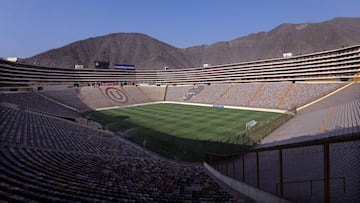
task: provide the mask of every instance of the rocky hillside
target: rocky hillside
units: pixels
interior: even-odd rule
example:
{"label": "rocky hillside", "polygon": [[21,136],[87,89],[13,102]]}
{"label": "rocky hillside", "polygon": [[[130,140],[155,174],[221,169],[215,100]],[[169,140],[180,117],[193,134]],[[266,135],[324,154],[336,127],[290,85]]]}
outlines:
{"label": "rocky hillside", "polygon": [[205,63],[214,65],[219,64],[230,63],[268,58],[281,57],[283,52],[291,52],[296,55],[337,48],[355,44],[360,44],[360,18],[337,18],[332,20],[319,23],[287,24],[283,24],[268,32],[260,32],[229,41],[200,46],[196,46],[184,49],[180,49],[167,44],[143,34],[133,33],[120,33],[92,38],[75,42],[60,48],[54,49],[48,51],[34,56],[25,60],[26,63],[53,67],[74,68],[74,64],[82,64],[89,68],[94,68],[94,61],[101,61],[108,62],[112,68],[114,64],[131,64],[135,65],[137,69],[162,69],[165,65],[172,69],[179,68],[199,66]]}
{"label": "rocky hillside", "polygon": [[261,32],[225,42],[221,42],[210,45],[193,47],[185,49],[185,53],[192,63],[197,65],[206,63],[213,64],[221,64],[252,60],[282,57],[283,52],[291,52],[296,55],[332,49],[340,48],[343,46],[347,46],[356,44],[360,44],[360,18],[336,18],[336,19],[320,23],[287,24],[283,24],[268,32]]}
{"label": "rocky hillside", "polygon": [[180,50],[174,47],[142,34],[134,33],[119,33],[98,37],[92,38],[75,42],[60,48],[50,50],[25,60],[27,63],[45,66],[55,67],[74,68],[74,64],[82,64],[93,69],[95,61],[109,62],[111,68],[115,64],[132,64],[141,69],[158,69],[165,66],[178,67],[191,66],[191,64]]}

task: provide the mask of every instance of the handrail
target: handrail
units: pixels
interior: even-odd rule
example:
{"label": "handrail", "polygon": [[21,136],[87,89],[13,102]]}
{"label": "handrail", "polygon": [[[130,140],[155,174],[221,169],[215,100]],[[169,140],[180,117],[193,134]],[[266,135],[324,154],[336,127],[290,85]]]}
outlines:
{"label": "handrail", "polygon": [[356,141],[360,140],[360,134],[358,133],[354,133],[350,134],[344,135],[330,137],[319,139],[300,142],[285,144],[260,148],[255,148],[257,149],[252,148],[248,149],[244,149],[236,153],[228,154],[221,154],[207,153],[208,156],[227,157],[237,156],[245,153],[258,152],[272,151],[275,150],[286,149],[304,147],[319,145],[335,143],[352,141]]}
{"label": "handrail", "polygon": [[[304,183],[309,182],[310,184],[310,192],[312,197],[313,182],[323,182],[323,203],[329,203],[331,198],[330,194],[331,192],[331,180],[341,179],[343,183],[343,191],[346,192],[346,181],[345,177],[330,177],[331,166],[330,165],[330,145],[339,143],[359,141],[360,139],[360,133],[353,133],[344,135],[325,138],[316,140],[306,141],[304,142],[287,144],[256,149],[242,150],[239,154],[225,155],[215,155],[207,154],[206,160],[210,165],[219,164],[219,171],[230,177],[228,168],[232,166],[233,173],[232,177],[234,178],[237,176],[234,174],[235,160],[242,161],[242,176],[239,180],[246,183],[246,173],[249,173],[256,178],[256,187],[261,189],[262,171],[261,173],[260,167],[259,156],[260,152],[269,151],[277,152],[276,156],[278,160],[278,179],[275,183],[276,195],[284,197],[284,184]],[[319,153],[322,157],[322,168],[319,169],[323,171],[323,178],[299,180],[284,181],[284,171],[283,155],[287,149],[310,147],[311,146],[318,146],[323,149]],[[245,167],[246,169],[245,163],[247,162],[244,158],[247,153],[255,153],[256,157],[251,160],[255,164],[255,168],[253,165],[254,172],[246,172]],[[241,176],[240,171],[238,176]],[[301,179],[301,172],[299,176]]]}
{"label": "handrail", "polygon": [[[310,194],[312,197],[313,183],[314,182],[324,181],[326,179],[322,178],[318,178],[320,179],[309,179],[301,180],[287,181],[283,182],[283,185],[287,184],[302,183],[310,182]],[[344,177],[332,177],[334,178],[329,178],[329,180],[342,180],[343,186],[343,192],[346,192],[346,178]],[[280,185],[279,181],[277,184],[276,182],[276,195],[279,195],[279,191],[278,186]]]}

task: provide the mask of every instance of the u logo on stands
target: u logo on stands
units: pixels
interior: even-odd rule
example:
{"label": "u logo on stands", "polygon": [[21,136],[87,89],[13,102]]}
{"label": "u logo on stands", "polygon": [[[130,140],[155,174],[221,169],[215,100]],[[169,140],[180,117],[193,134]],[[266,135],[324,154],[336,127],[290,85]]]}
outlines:
{"label": "u logo on stands", "polygon": [[121,90],[114,87],[108,87],[107,89],[106,87],[105,93],[108,98],[115,102],[122,103],[126,103],[128,99],[127,97]]}

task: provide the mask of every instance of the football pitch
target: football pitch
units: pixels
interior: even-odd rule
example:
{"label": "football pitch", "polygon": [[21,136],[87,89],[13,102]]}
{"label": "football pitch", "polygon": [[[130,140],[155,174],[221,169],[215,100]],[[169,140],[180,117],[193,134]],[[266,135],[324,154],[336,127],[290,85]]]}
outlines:
{"label": "football pitch", "polygon": [[256,120],[259,125],[276,117],[278,113],[255,111],[221,108],[217,108],[189,105],[164,103],[113,109],[93,112],[91,112],[88,116],[114,132],[120,131],[125,133],[128,138],[149,149],[167,157],[178,159],[184,159],[184,156],[203,158],[205,153],[230,153],[240,149],[239,145],[243,144],[241,139],[245,132],[245,127],[246,123],[252,120]]}

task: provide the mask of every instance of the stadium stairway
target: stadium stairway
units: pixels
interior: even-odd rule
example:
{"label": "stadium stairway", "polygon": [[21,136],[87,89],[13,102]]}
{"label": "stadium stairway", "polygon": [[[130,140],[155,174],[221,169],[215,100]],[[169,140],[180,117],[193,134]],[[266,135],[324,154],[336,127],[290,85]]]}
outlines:
{"label": "stadium stairway", "polygon": [[234,84],[230,84],[218,98],[216,98],[216,100],[212,103],[217,104],[218,104],[218,101],[222,99],[230,90],[231,89],[235,86]]}
{"label": "stadium stairway", "polygon": [[250,98],[247,102],[246,105],[247,106],[251,106],[251,104],[259,94],[264,87],[265,85],[265,83],[261,83],[260,85]]}
{"label": "stadium stairway", "polygon": [[294,87],[294,83],[290,83],[287,90],[286,91],[280,99],[277,105],[277,109],[281,108],[280,107],[283,103],[285,99],[286,99],[293,88]]}

